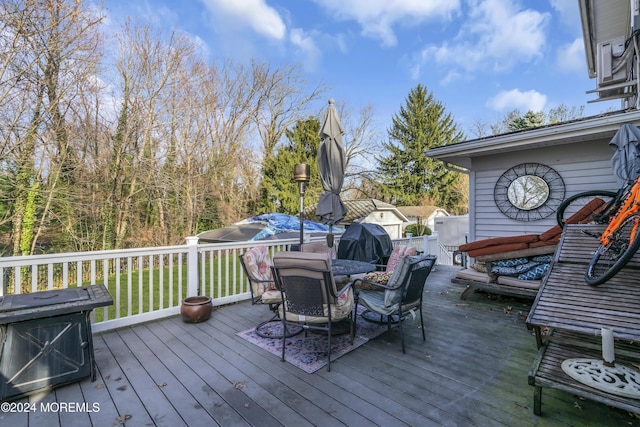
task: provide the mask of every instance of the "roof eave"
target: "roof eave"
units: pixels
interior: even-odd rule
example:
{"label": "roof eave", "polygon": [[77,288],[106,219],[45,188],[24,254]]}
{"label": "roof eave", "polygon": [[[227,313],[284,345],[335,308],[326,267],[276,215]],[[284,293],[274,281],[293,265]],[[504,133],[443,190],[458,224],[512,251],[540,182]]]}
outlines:
{"label": "roof eave", "polygon": [[596,68],[594,36],[594,30],[593,25],[594,21],[593,16],[593,10],[590,0],[579,0],[579,8],[582,26],[583,39],[588,72],[590,78],[594,78],[597,76],[596,72]]}
{"label": "roof eave", "polygon": [[566,144],[575,142],[606,138],[611,138],[622,124],[640,121],[640,111],[634,110],[618,114],[607,114],[586,119],[542,127],[519,132],[466,141],[428,150],[427,156],[455,165],[470,169],[472,165],[471,159],[475,157],[490,155],[507,151],[516,151],[544,146]]}

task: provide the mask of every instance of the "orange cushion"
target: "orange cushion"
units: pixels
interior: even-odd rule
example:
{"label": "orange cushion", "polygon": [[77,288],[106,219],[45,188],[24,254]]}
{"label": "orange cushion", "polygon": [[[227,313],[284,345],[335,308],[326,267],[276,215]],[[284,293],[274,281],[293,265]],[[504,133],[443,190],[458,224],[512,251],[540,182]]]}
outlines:
{"label": "orange cushion", "polygon": [[[488,247],[508,244],[523,243],[527,244],[533,242],[538,241],[538,235],[529,234],[523,235],[491,238],[480,240],[464,244],[459,247],[459,251],[467,252],[479,249]],[[494,251],[489,253],[495,253]]]}
{"label": "orange cushion", "polygon": [[539,239],[542,241],[546,241],[552,239],[561,234],[562,230],[563,229],[559,226],[557,225],[544,232],[539,235]]}
{"label": "orange cushion", "polygon": [[533,242],[528,246],[532,248],[539,247],[553,245],[555,245],[559,243],[561,237],[560,233],[552,238],[543,241]]}
{"label": "orange cushion", "polygon": [[605,201],[599,198],[595,198],[589,202],[574,214],[570,217],[566,219],[566,223],[573,224],[584,222],[585,220],[589,219],[591,215],[604,205]]}
{"label": "orange cushion", "polygon": [[504,252],[525,249],[530,246],[526,243],[508,243],[510,244],[497,245],[481,248],[470,251],[467,252],[470,257],[476,257],[481,255],[485,255]]}

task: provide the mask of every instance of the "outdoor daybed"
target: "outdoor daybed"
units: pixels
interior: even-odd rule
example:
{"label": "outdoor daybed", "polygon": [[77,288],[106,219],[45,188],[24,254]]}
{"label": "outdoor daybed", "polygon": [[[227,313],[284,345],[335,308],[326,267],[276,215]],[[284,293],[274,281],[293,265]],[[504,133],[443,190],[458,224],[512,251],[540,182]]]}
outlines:
{"label": "outdoor daybed", "polygon": [[[459,250],[475,260],[469,268],[458,271],[451,283],[467,285],[467,289],[461,294],[461,299],[465,299],[469,292],[478,289],[491,293],[530,298],[535,298],[542,279],[547,273],[561,236],[562,228],[557,225],[540,234],[529,234],[514,236],[490,238],[468,243],[460,246]],[[597,198],[591,201],[566,220],[567,224],[574,224],[590,221],[591,214],[605,203],[602,199]]]}

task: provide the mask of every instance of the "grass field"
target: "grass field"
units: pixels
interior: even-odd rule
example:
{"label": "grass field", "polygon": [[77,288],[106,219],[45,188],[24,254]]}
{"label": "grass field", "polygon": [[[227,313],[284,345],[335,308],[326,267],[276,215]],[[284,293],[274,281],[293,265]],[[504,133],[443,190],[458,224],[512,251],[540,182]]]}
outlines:
{"label": "grass field", "polygon": [[[174,265],[171,269],[167,266],[141,270],[137,269],[108,277],[107,287],[114,300],[114,305],[108,307],[106,319],[116,319],[116,305],[119,297],[120,305],[119,318],[176,306],[187,296],[187,266],[184,262],[181,269],[178,265]],[[228,272],[223,268],[217,267],[227,265],[226,256],[222,256],[220,260],[216,258],[213,267],[207,262],[203,273],[199,268],[199,275],[204,274],[205,282],[204,290],[200,293],[216,298],[232,295],[240,292],[241,283],[235,284],[242,277],[240,263],[230,263]],[[95,313],[95,321],[105,320],[104,310],[98,309]],[[83,286],[92,284],[89,282],[84,282]],[[218,289],[217,283],[224,284]],[[202,287],[202,277],[198,282]],[[211,282],[214,286],[211,293]],[[118,295],[118,282],[120,291]]]}

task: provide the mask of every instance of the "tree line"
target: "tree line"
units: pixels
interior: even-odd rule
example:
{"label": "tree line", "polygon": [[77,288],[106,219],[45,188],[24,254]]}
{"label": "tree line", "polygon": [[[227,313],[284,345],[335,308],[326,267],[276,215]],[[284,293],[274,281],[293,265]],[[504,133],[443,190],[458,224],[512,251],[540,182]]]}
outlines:
{"label": "tree line", "polygon": [[0,6],[0,39],[3,60],[0,64],[0,224],[6,254],[28,255],[54,247],[58,250],[93,250],[182,243],[186,236],[236,220],[257,208],[260,191],[260,163],[271,156],[283,134],[325,90],[324,84],[308,85],[299,65],[274,66],[256,61],[247,66],[228,60],[205,62],[195,42],[176,33],[167,34],[147,26],[125,21],[114,35],[104,25],[105,15],[79,0],[6,0]]}
{"label": "tree line", "polygon": [[[24,255],[52,251],[83,251],[184,243],[184,237],[222,226],[250,216],[271,211],[298,214],[298,191],[292,177],[294,163],[308,163],[313,168],[305,202],[316,203],[321,190],[316,163],[322,108],[314,112],[329,86],[307,81],[299,64],[274,65],[255,60],[246,66],[227,58],[206,59],[195,41],[176,32],[167,33],[129,20],[120,24],[115,31],[105,24],[106,14],[81,0],[6,0],[0,3],[0,190],[0,255]],[[448,112],[426,87],[419,85],[411,91],[393,120],[385,142],[374,130],[372,106],[365,106],[354,114],[346,104],[337,104],[346,132],[344,143],[347,159],[344,198],[376,198],[398,205],[436,204],[454,214],[466,213],[468,197],[467,177],[424,155],[427,149],[464,140],[464,136]]]}

